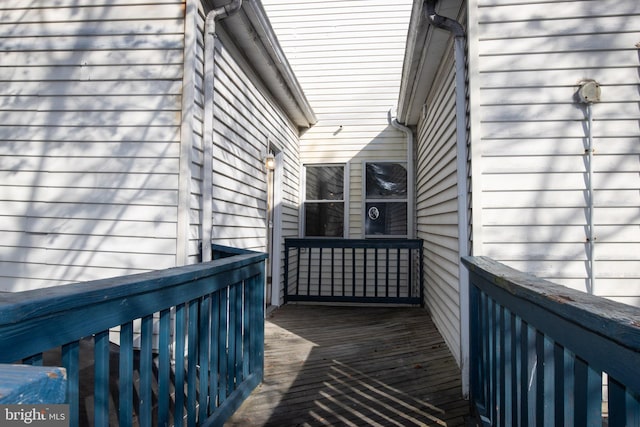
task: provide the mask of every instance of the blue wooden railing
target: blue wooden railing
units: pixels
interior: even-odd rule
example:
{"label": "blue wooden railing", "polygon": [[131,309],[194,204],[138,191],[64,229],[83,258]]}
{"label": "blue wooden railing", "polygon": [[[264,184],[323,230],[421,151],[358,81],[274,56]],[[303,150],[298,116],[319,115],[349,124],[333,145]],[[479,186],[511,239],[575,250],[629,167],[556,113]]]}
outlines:
{"label": "blue wooden railing", "polygon": [[423,305],[423,289],[421,285],[423,274],[422,254],[423,248],[421,239],[368,239],[288,238],[285,242],[284,279],[285,285],[284,302],[300,301],[315,302],[386,303]]}
{"label": "blue wooden railing", "polygon": [[[171,425],[222,425],[262,379],[264,328],[264,254],[230,249],[224,258],[224,247],[215,247],[220,259],[206,263],[135,275],[10,294],[0,295],[0,363],[48,364],[50,358],[66,369],[68,382],[66,401],[70,405],[71,426],[86,425],[107,426],[112,419],[122,425],[158,426]],[[84,403],[91,398],[84,393],[92,394],[93,417],[86,419],[90,410]]]}
{"label": "blue wooden railing", "polygon": [[500,426],[603,426],[640,426],[640,309],[573,290],[517,271],[484,257],[469,257],[463,259],[470,272],[471,399],[485,425]]}

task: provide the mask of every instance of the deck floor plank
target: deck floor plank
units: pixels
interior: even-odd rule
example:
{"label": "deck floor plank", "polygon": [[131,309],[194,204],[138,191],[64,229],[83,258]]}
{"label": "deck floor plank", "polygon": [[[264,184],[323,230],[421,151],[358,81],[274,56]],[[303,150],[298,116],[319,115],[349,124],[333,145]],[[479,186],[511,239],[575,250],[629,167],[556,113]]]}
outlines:
{"label": "deck floor plank", "polygon": [[303,305],[287,305],[273,312],[265,322],[265,380],[225,425],[229,427],[252,426],[323,426],[336,425],[359,426],[466,426],[469,415],[469,403],[462,398],[460,372],[453,358],[426,311],[416,308],[338,307]]}

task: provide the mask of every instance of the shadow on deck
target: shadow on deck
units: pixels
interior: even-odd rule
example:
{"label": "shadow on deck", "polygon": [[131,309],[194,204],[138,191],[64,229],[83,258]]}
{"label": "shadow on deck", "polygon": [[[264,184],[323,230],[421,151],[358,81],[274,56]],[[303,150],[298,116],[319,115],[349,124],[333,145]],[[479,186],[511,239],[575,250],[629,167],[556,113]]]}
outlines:
{"label": "shadow on deck", "polygon": [[375,426],[465,426],[469,415],[469,402],[462,398],[460,372],[451,354],[427,313],[423,309],[409,308],[336,307],[301,305],[286,305],[271,314],[267,319],[265,329],[265,366],[264,381],[225,425],[230,426],[324,426],[328,425]]}

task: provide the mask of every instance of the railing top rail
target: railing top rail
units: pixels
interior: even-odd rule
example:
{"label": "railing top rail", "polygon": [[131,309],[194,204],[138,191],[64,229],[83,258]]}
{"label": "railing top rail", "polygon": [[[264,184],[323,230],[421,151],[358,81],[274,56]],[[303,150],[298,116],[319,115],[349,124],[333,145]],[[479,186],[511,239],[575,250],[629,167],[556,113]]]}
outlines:
{"label": "railing top rail", "polygon": [[201,279],[215,275],[263,260],[268,256],[263,253],[253,252],[203,263],[171,268],[167,269],[111,278],[19,292],[0,294],[0,325],[16,323],[32,317],[55,313],[94,303],[102,303],[109,299],[118,298],[143,294],[180,284]]}
{"label": "railing top rail", "polygon": [[392,238],[370,239],[354,239],[332,238],[287,238],[284,245],[288,248],[370,248],[374,249],[376,248],[383,249],[387,248],[394,249],[413,249],[420,248],[422,244],[422,239],[416,239]]}
{"label": "railing top rail", "polygon": [[138,274],[28,291],[0,295],[0,345],[3,349],[0,359],[2,363],[11,362],[121,324],[221,289],[231,281],[238,281],[259,273],[259,264],[268,256],[263,253],[252,252],[223,258],[209,262]]}
{"label": "railing top rail", "polygon": [[537,306],[549,312],[620,345],[634,352],[640,352],[640,309],[636,307],[595,296],[556,284],[519,271],[486,257],[464,257],[463,262],[471,272],[476,274],[488,282],[512,295]]}

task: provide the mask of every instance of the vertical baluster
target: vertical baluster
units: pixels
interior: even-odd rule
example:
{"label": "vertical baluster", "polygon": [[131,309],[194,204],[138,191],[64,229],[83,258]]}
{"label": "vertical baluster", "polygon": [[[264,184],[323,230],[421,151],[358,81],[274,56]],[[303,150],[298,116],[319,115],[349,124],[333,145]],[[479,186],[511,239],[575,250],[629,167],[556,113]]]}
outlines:
{"label": "vertical baluster", "polygon": [[562,427],[564,424],[564,410],[565,394],[564,355],[564,348],[557,343],[554,343],[553,356],[554,360],[553,364],[554,398],[554,427]]}
{"label": "vertical baluster", "polygon": [[284,303],[286,304],[288,301],[289,273],[290,251],[289,244],[285,238],[284,264]]}
{"label": "vertical baluster", "polygon": [[219,345],[218,347],[220,331],[219,321],[220,315],[220,292],[217,292],[212,295],[211,306],[212,311],[211,316],[210,360],[209,397],[209,413],[213,413],[218,406],[219,384]]}
{"label": "vertical baluster", "polygon": [[308,260],[307,281],[307,295],[312,295],[311,290],[311,281],[312,261],[312,248],[310,247],[306,250],[308,250]]}
{"label": "vertical baluster", "polygon": [[159,350],[158,363],[159,363],[158,376],[158,426],[165,427],[169,425],[170,389],[170,368],[171,364],[170,351],[170,344],[171,312],[168,308],[160,312]]}
{"label": "vertical baluster", "polygon": [[237,328],[236,325],[236,306],[235,302],[236,298],[236,285],[231,285],[229,288],[229,310],[228,341],[227,374],[228,372],[227,391],[227,395],[231,394],[235,388],[235,373],[236,337]]}
{"label": "vertical baluster", "polygon": [[510,318],[511,328],[511,342],[510,346],[511,352],[511,391],[511,415],[510,419],[511,425],[515,426],[518,425],[518,418],[521,401],[519,397],[519,385],[522,378],[521,375],[519,360],[520,360],[520,345],[521,323],[519,317],[512,313],[511,314]]}
{"label": "vertical baluster", "polygon": [[334,278],[335,272],[335,248],[331,246],[331,297],[335,296],[335,276]]}
{"label": "vertical baluster", "polygon": [[218,347],[219,367],[219,402],[220,406],[226,399],[227,393],[228,373],[227,369],[228,357],[227,352],[228,324],[227,320],[228,310],[228,287],[220,291],[219,310],[219,316],[218,320],[219,326]]}
{"label": "vertical baluster", "polygon": [[109,331],[103,331],[96,334],[94,338],[94,358],[95,362],[94,383],[94,421],[96,427],[108,427],[109,423]]}
{"label": "vertical baluster", "polygon": [[390,248],[388,247],[386,248],[385,261],[385,297],[389,297],[390,291]]}
{"label": "vertical baluster", "polygon": [[539,394],[542,394],[544,409],[541,420],[538,421],[538,424],[544,426],[550,426],[554,425],[554,420],[555,416],[553,404],[555,400],[556,393],[554,380],[555,364],[554,351],[555,343],[549,338],[545,336],[543,338],[543,364],[539,365],[539,369],[542,369],[544,377],[541,386],[543,388],[543,392],[538,391]]}
{"label": "vertical baluster", "polygon": [[595,371],[587,362],[578,357],[574,359],[575,385],[575,421],[576,425],[585,426],[590,426],[601,425],[602,421],[601,407],[602,403],[602,377],[600,373]]}
{"label": "vertical baluster", "polygon": [[470,381],[471,403],[477,406],[480,400],[480,391],[481,387],[480,376],[480,363],[481,355],[480,346],[481,320],[480,290],[472,283],[470,283],[470,301],[469,305],[470,309],[469,323],[470,335],[470,351],[469,356],[471,365],[469,370],[470,372]]}
{"label": "vertical baluster", "polygon": [[490,324],[489,328],[490,338],[490,373],[490,387],[491,391],[490,396],[490,418],[492,423],[496,423],[497,418],[498,380],[498,361],[500,356],[500,352],[498,347],[499,325],[497,321],[497,303],[492,299],[490,299],[490,310],[489,314]]}
{"label": "vertical baluster", "polygon": [[632,426],[640,426],[640,396],[625,387],[625,385],[609,375],[609,426],[613,427]]}
{"label": "vertical baluster", "polygon": [[378,247],[375,247],[374,252],[375,261],[374,270],[374,296],[378,298],[378,273],[379,269],[378,264],[379,264],[378,255]]}
{"label": "vertical baluster", "polygon": [[120,326],[120,339],[119,362],[119,423],[123,426],[130,424],[133,418],[133,322],[128,322]]}
{"label": "vertical baluster", "polygon": [[610,376],[608,378],[608,427],[624,427],[628,425],[638,425],[628,423],[627,418],[627,410],[626,406],[627,396],[625,386],[614,378]]}
{"label": "vertical baluster", "polygon": [[67,376],[67,402],[69,405],[69,422],[71,426],[79,426],[79,343],[77,340],[62,346],[62,364],[66,370]]}
{"label": "vertical baluster", "polygon": [[489,329],[490,327],[488,319],[489,319],[487,296],[484,292],[481,295],[481,332],[482,341],[481,346],[481,354],[480,361],[481,365],[480,369],[482,390],[481,388],[482,404],[485,411],[489,410],[489,398],[490,394],[489,383],[489,365],[490,361],[489,354],[489,340],[490,336]]}
{"label": "vertical baluster", "polygon": [[192,427],[196,426],[196,406],[197,398],[196,394],[197,386],[196,388],[197,370],[198,369],[197,362],[198,350],[197,346],[198,340],[198,322],[199,316],[198,311],[199,303],[199,299],[188,301],[188,326],[187,341],[188,341],[187,356],[187,426]]}
{"label": "vertical baluster", "polygon": [[564,425],[569,426],[575,425],[576,402],[574,385],[575,383],[575,355],[567,350],[565,348],[564,353],[564,409]]}
{"label": "vertical baluster", "polygon": [[235,355],[234,360],[235,368],[236,388],[243,382],[243,367],[242,358],[243,354],[242,343],[243,328],[242,317],[242,291],[243,281],[233,286],[236,288],[236,295],[234,299],[235,309]]}
{"label": "vertical baluster", "polygon": [[367,291],[367,248],[362,248],[363,254],[363,297],[366,297]]}
{"label": "vertical baluster", "polygon": [[298,296],[300,293],[299,285],[300,281],[300,275],[301,255],[301,248],[297,246],[296,267],[296,274],[295,291],[294,295]]}
{"label": "vertical baluster", "polygon": [[413,277],[413,268],[414,264],[413,259],[413,251],[410,247],[407,250],[407,262],[408,278],[407,287],[408,297],[410,298],[412,297]]}
{"label": "vertical baluster", "polygon": [[323,254],[323,249],[321,246],[319,249],[318,276],[318,296],[322,295],[322,276],[323,264],[322,260]]}
{"label": "vertical baluster", "polygon": [[401,251],[399,248],[397,249],[396,264],[397,284],[396,297],[400,297],[401,275]]}
{"label": "vertical baluster", "polygon": [[199,413],[198,418],[199,422],[203,422],[207,417],[209,388],[208,390],[209,360],[210,339],[211,299],[210,295],[206,295],[200,299],[199,315],[198,336],[199,343],[198,344],[199,354],[198,358],[199,370]]}
{"label": "vertical baluster", "polygon": [[153,335],[153,315],[149,315],[142,318],[141,331],[140,369],[140,414],[139,418],[141,427],[151,427],[152,423],[152,384],[153,374],[152,367]]}
{"label": "vertical baluster", "polygon": [[351,296],[355,297],[356,293],[356,250],[357,249],[353,248],[351,249],[352,255],[352,291]]}
{"label": "vertical baluster", "polygon": [[243,336],[242,348],[243,352],[242,359],[242,365],[243,369],[242,374],[243,378],[248,378],[250,373],[250,349],[252,334],[250,321],[251,299],[251,279],[244,281],[243,288],[244,289],[242,302],[243,306],[242,313],[243,329],[242,338]]}
{"label": "vertical baluster", "polygon": [[[254,278],[255,281],[254,288],[256,292],[256,305],[254,309],[256,315],[254,327],[256,331],[254,335],[256,340],[255,353],[256,372],[261,382],[263,378],[264,362],[264,324],[265,315],[264,308],[265,310],[264,299],[264,286],[262,286],[264,279],[264,274],[262,273]],[[260,271],[264,271],[263,267]],[[260,264],[264,264],[264,260],[263,262]]]}
{"label": "vertical baluster", "polygon": [[345,248],[341,248],[341,261],[342,263],[341,267],[342,285],[342,296],[345,296],[346,290],[346,268],[345,261],[346,257],[345,252]]}
{"label": "vertical baluster", "polygon": [[507,412],[510,409],[511,403],[509,399],[509,393],[511,389],[509,376],[511,359],[510,339],[510,325],[506,308],[499,306],[499,322],[501,332],[499,338],[499,346],[501,354],[500,361],[498,379],[499,377],[499,393],[498,397],[499,401],[498,408],[498,425],[502,426],[507,425],[506,420],[508,419]]}
{"label": "vertical baluster", "polygon": [[520,374],[519,378],[520,390],[520,402],[519,406],[520,414],[519,425],[523,427],[528,427],[529,414],[528,410],[529,406],[529,390],[528,386],[529,382],[529,372],[528,368],[529,364],[529,328],[527,323],[521,320],[520,333]]}
{"label": "vertical baluster", "polygon": [[185,371],[185,341],[186,319],[186,309],[185,304],[180,304],[176,306],[175,321],[175,381],[175,394],[174,417],[174,425],[183,425],[184,411],[184,393]]}
{"label": "vertical baluster", "polygon": [[535,383],[535,395],[533,395],[533,413],[532,424],[541,427],[544,420],[545,400],[545,359],[544,336],[540,331],[535,330],[534,341],[535,357],[534,361],[535,371],[532,375],[536,376],[531,380]]}

